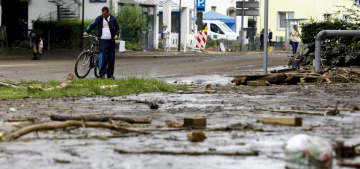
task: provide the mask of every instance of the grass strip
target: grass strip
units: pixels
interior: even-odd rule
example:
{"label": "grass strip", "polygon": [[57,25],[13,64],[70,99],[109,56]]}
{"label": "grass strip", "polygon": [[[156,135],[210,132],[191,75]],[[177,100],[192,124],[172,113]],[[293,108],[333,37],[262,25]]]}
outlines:
{"label": "grass strip", "polygon": [[[13,88],[2,86],[0,86],[0,99],[10,99],[33,98],[57,98],[64,97],[87,96],[105,96],[126,95],[155,92],[175,92],[179,90],[187,91],[187,87],[182,85],[174,85],[168,84],[160,80],[153,78],[151,78],[125,77],[127,78],[123,78],[114,80],[100,79],[77,79],[69,86],[63,89],[58,90],[44,91],[37,89],[29,89],[25,88],[30,85],[36,85],[40,86],[44,88],[54,87],[60,84],[58,81],[48,81],[44,82],[38,81],[22,81],[19,83],[22,88]],[[7,83],[11,83],[10,81],[6,81]]]}

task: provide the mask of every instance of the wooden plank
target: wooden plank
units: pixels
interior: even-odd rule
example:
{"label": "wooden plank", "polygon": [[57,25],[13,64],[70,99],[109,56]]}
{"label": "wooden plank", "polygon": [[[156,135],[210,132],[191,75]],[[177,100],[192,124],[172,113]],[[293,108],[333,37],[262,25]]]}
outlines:
{"label": "wooden plank", "polygon": [[258,80],[256,81],[247,81],[247,85],[250,86],[266,86],[267,85],[266,80]]}
{"label": "wooden plank", "polygon": [[204,117],[186,117],[188,118],[184,118],[184,126],[187,127],[195,126],[198,127],[206,127],[206,118]]}
{"label": "wooden plank", "polygon": [[302,126],[302,118],[300,117],[294,117],[278,116],[264,116],[262,119],[262,123],[265,124],[272,124],[279,125],[296,126]]}

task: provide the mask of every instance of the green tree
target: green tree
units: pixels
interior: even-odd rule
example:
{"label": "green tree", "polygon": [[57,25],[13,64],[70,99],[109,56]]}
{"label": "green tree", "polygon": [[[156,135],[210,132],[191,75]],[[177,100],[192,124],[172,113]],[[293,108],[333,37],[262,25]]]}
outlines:
{"label": "green tree", "polygon": [[139,6],[139,4],[133,4],[127,3],[122,7],[120,11],[117,15],[117,19],[120,26],[121,32],[121,38],[126,41],[128,41],[134,43],[140,43],[141,38],[142,34],[141,32],[147,29],[146,24],[146,19],[145,15],[142,14],[142,7]]}
{"label": "green tree", "polygon": [[344,6],[337,6],[335,7],[343,8],[344,12],[349,16],[349,20],[352,22],[360,22],[360,11],[358,6],[353,5],[353,7],[352,8],[348,8]]}

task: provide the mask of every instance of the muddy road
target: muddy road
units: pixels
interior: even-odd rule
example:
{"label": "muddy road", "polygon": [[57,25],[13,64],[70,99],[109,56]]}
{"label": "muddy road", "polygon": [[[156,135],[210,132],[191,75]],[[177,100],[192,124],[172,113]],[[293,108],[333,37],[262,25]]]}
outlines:
{"label": "muddy road", "polygon": [[[250,54],[242,56],[212,56],[142,57],[129,57],[117,58],[116,77],[131,75],[156,77],[171,83],[175,82],[189,84],[189,93],[150,93],[127,96],[82,97],[49,99],[0,100],[0,119],[3,121],[9,118],[26,117],[35,117],[44,122],[52,122],[49,118],[50,114],[69,115],[99,114],[106,115],[121,115],[131,117],[152,118],[152,125],[134,125],[130,128],[144,130],[149,129],[154,130],[148,135],[121,134],[116,138],[111,138],[115,133],[109,130],[103,129],[82,128],[31,133],[13,141],[0,143],[0,158],[1,168],[12,168],[21,169],[34,168],[75,169],[79,168],[104,169],[182,169],[186,168],[231,169],[285,169],[284,154],[283,149],[286,142],[291,136],[301,133],[323,137],[333,142],[346,140],[346,144],[356,144],[360,142],[360,111],[341,111],[339,116],[327,116],[261,111],[255,108],[294,110],[320,108],[333,108],[339,100],[339,108],[349,108],[360,105],[360,85],[352,84],[336,86],[296,85],[276,85],[263,87],[237,86],[229,83],[230,79],[224,75],[248,73],[261,73],[261,67],[262,63],[261,54]],[[66,58],[58,60],[54,58],[42,62],[40,67],[27,60],[10,61],[0,62],[1,78],[13,80],[28,80],[32,79],[45,80],[58,80],[72,70],[73,59]],[[160,131],[169,129],[166,124],[170,121],[183,122],[183,117],[202,116],[207,118],[207,128],[225,127],[234,124],[247,126],[247,130],[219,131],[205,131],[207,139],[203,142],[198,143],[188,142],[186,131]],[[119,154],[113,149],[120,149],[132,151],[151,150],[180,151],[194,151],[245,152],[254,150],[259,151],[259,156],[190,156],[156,155],[150,154],[139,155]],[[262,116],[295,116],[303,118],[303,125],[299,127],[261,124]],[[159,110],[152,110],[145,104],[133,102],[110,101],[114,98],[145,99],[159,102]],[[279,69],[282,65],[285,58],[284,54],[278,54],[270,57],[270,67]],[[217,92],[212,94],[201,94],[195,92],[203,91],[208,83],[212,84],[211,90]],[[335,159],[333,168],[347,168],[338,166]],[[47,76],[35,72],[44,72]]]}
{"label": "muddy road", "polygon": [[[262,53],[256,53],[226,54],[219,53],[189,54],[172,53],[165,55],[162,53],[157,53],[151,54],[150,52],[146,54],[132,53],[117,54],[115,64],[115,78],[119,78],[132,75],[135,76],[158,77],[184,77],[196,75],[226,75],[239,74],[244,72],[257,70],[262,68]],[[11,81],[28,80],[58,80],[70,73],[74,73],[74,69],[76,58],[79,52],[68,52],[63,54],[56,53],[44,54],[44,60],[38,61],[30,60],[31,55],[20,55],[0,56],[0,80],[6,79]],[[285,64],[287,54],[283,53],[272,53],[269,58],[269,66],[280,66]],[[87,78],[95,78],[92,71]]]}

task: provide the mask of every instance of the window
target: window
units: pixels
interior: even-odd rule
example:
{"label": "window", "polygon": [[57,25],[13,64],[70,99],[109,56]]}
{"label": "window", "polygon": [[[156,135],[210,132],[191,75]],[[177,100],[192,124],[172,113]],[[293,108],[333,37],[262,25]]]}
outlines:
{"label": "window", "polygon": [[286,26],[286,19],[294,19],[294,12],[278,12],[278,30],[285,30]]}
{"label": "window", "polygon": [[218,7],[214,6],[211,6],[211,10],[216,11],[216,8]]}
{"label": "window", "polygon": [[213,32],[221,34],[225,34],[224,33],[216,24],[211,23],[210,26],[210,30]]}
{"label": "window", "polygon": [[331,19],[331,14],[324,14],[324,21],[330,21]]}
{"label": "window", "polygon": [[224,23],[220,23],[220,25],[223,29],[224,31],[228,32],[232,32],[232,30]]}
{"label": "window", "polygon": [[286,19],[285,21],[286,17],[286,13],[279,13],[280,25],[279,27],[282,28],[286,28]]}

